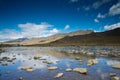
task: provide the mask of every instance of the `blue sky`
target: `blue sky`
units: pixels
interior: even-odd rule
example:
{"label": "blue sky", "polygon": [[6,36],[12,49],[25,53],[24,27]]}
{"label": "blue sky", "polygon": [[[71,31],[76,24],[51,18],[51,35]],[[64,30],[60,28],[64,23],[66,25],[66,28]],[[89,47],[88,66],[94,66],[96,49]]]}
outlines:
{"label": "blue sky", "polygon": [[13,39],[21,38],[26,37],[30,38],[35,37],[43,37],[59,33],[68,32],[79,30],[86,30],[91,29],[95,31],[103,31],[113,29],[117,27],[120,27],[120,0],[0,0],[0,40],[3,41]]}

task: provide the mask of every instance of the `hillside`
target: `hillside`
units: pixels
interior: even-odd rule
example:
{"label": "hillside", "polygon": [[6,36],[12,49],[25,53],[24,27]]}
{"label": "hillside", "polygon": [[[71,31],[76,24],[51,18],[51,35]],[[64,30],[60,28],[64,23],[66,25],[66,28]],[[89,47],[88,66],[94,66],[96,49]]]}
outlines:
{"label": "hillside", "polygon": [[7,45],[11,46],[15,45],[26,46],[94,46],[98,45],[99,46],[120,46],[120,28],[118,28],[116,29],[103,32],[94,32],[90,30],[82,31],[83,30],[68,33],[60,34],[58,34],[46,37],[40,38],[34,38],[30,39],[24,38],[26,39],[19,39],[7,42],[6,42],[2,45]]}
{"label": "hillside", "polygon": [[59,46],[57,45],[62,46],[73,46],[88,45],[109,45],[107,46],[112,45],[117,45],[115,46],[120,45],[120,28],[118,28],[113,30],[102,32],[92,33],[84,35],[69,36],[67,36],[59,40],[57,40],[48,44],[45,45],[54,46]]}
{"label": "hillside", "polygon": [[64,33],[60,34],[57,34],[46,37],[38,38],[32,38],[30,39],[26,38],[22,38],[18,39],[5,42],[4,43],[4,44],[15,45],[24,45],[22,46],[26,45],[30,46],[28,45],[38,45],[45,44],[56,41],[57,40],[61,39],[67,36],[73,36],[80,35],[84,35],[89,34],[93,32],[92,30],[78,30],[80,31],[69,32],[71,33],[66,33],[62,34]]}

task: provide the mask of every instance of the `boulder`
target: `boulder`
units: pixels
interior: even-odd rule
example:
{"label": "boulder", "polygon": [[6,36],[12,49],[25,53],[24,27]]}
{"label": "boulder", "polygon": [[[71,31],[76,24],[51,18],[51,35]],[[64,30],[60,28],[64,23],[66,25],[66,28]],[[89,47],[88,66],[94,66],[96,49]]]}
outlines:
{"label": "boulder", "polygon": [[115,77],[116,75],[116,73],[110,73],[110,77]]}
{"label": "boulder", "polygon": [[9,65],[5,62],[2,62],[1,64],[2,66],[6,66]]}
{"label": "boulder", "polygon": [[51,64],[52,62],[45,60],[41,61],[44,63]]}
{"label": "boulder", "polygon": [[72,70],[71,68],[67,68],[66,71],[67,72],[73,71]]}
{"label": "boulder", "polygon": [[6,61],[11,62],[13,61],[13,59],[9,59]]}
{"label": "boulder", "polygon": [[87,73],[87,69],[85,68],[74,68],[73,71],[76,72],[83,74],[86,74]]}
{"label": "boulder", "polygon": [[54,66],[53,67],[49,67],[48,70],[55,70],[59,68],[55,66]]}
{"label": "boulder", "polygon": [[98,61],[94,59],[91,59],[87,61],[87,65],[90,66],[98,64]]}
{"label": "boulder", "polygon": [[35,69],[29,68],[25,70],[28,72],[33,72],[34,70]]}
{"label": "boulder", "polygon": [[98,62],[98,61],[94,59],[92,60],[94,65],[99,63]]}
{"label": "boulder", "polygon": [[39,56],[34,56],[34,60],[36,60],[40,58]]}
{"label": "boulder", "polygon": [[116,77],[112,77],[112,80],[120,80],[120,77],[114,76]]}
{"label": "boulder", "polygon": [[120,69],[120,64],[116,64],[112,66],[113,68]]}
{"label": "boulder", "polygon": [[74,59],[79,60],[80,60],[80,57],[77,57]]}
{"label": "boulder", "polygon": [[63,73],[59,73],[55,75],[54,78],[59,78],[63,76]]}
{"label": "boulder", "polygon": [[32,69],[32,67],[26,66],[19,68],[22,70]]}

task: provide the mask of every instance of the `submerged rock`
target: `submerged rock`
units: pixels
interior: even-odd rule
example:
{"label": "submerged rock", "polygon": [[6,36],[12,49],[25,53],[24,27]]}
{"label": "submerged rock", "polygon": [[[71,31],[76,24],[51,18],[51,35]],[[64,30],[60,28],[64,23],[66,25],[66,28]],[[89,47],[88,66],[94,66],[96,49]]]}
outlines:
{"label": "submerged rock", "polygon": [[54,78],[59,78],[63,76],[63,73],[59,73],[55,75]]}
{"label": "submerged rock", "polygon": [[29,68],[25,70],[28,72],[33,72],[35,70],[33,68],[29,69]]}
{"label": "submerged rock", "polygon": [[98,61],[94,59],[92,60],[94,65],[99,63],[98,62]]}
{"label": "submerged rock", "polygon": [[8,59],[7,61],[9,62],[13,62],[13,59]]}
{"label": "submerged rock", "polygon": [[98,64],[98,61],[94,59],[91,59],[87,61],[87,65],[90,66]]}
{"label": "submerged rock", "polygon": [[31,67],[24,66],[26,67],[22,67],[19,69],[24,70],[28,72],[31,72],[35,70]]}
{"label": "submerged rock", "polygon": [[116,77],[112,77],[112,80],[120,80],[120,77],[114,76]]}
{"label": "submerged rock", "polygon": [[2,57],[2,60],[6,60],[10,58],[7,57],[6,56]]}
{"label": "submerged rock", "polygon": [[57,62],[59,62],[59,60],[54,61]]}
{"label": "submerged rock", "polygon": [[55,66],[54,66],[53,67],[49,67],[48,70],[55,70],[59,68]]}
{"label": "submerged rock", "polygon": [[80,60],[80,57],[77,57],[74,59],[79,60]]}
{"label": "submerged rock", "polygon": [[112,77],[116,76],[116,73],[110,73],[110,77]]}
{"label": "submerged rock", "polygon": [[73,71],[72,70],[71,68],[67,68],[66,71],[67,72]]}
{"label": "submerged rock", "polygon": [[36,60],[40,58],[39,56],[34,56],[35,61]]}
{"label": "submerged rock", "polygon": [[87,73],[87,69],[85,68],[74,68],[73,71],[76,72],[80,73],[85,74]]}
{"label": "submerged rock", "polygon": [[20,77],[19,80],[23,80],[23,77]]}
{"label": "submerged rock", "polygon": [[113,68],[120,69],[120,64],[116,64],[112,66]]}
{"label": "submerged rock", "polygon": [[2,66],[6,66],[9,65],[5,62],[2,62],[1,64]]}
{"label": "submerged rock", "polygon": [[43,63],[51,64],[52,62],[45,60],[44,59]]}

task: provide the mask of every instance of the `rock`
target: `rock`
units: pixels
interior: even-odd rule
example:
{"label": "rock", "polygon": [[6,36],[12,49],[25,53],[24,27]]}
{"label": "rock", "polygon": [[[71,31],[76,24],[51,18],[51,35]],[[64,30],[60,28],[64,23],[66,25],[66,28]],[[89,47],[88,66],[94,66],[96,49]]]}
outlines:
{"label": "rock", "polygon": [[59,60],[54,61],[57,62],[59,62]]}
{"label": "rock", "polygon": [[24,66],[26,67],[22,67],[19,69],[24,70],[28,72],[31,72],[35,70],[31,67]]}
{"label": "rock", "polygon": [[92,60],[94,65],[99,63],[98,62],[98,61],[94,59]]}
{"label": "rock", "polygon": [[25,66],[23,67],[19,68],[22,70],[32,69],[32,67]]}
{"label": "rock", "polygon": [[77,61],[82,62],[84,60],[79,60]]}
{"label": "rock", "polygon": [[98,64],[98,61],[94,59],[91,59],[87,61],[87,65],[90,66]]}
{"label": "rock", "polygon": [[51,64],[52,62],[45,60],[44,59],[43,63]]}
{"label": "rock", "polygon": [[72,70],[71,68],[67,68],[66,71],[67,72],[73,71]]}
{"label": "rock", "polygon": [[110,56],[110,52],[103,51],[102,53],[101,51],[99,55],[103,57],[106,56]]}
{"label": "rock", "polygon": [[5,62],[2,62],[1,64],[2,66],[6,66],[9,65]]}
{"label": "rock", "polygon": [[55,66],[54,66],[53,67],[49,67],[48,70],[55,70],[59,68]]}
{"label": "rock", "polygon": [[93,64],[92,60],[91,59],[87,61],[87,66],[92,66]]}
{"label": "rock", "polygon": [[34,56],[35,61],[36,60],[40,58],[39,56]]}
{"label": "rock", "polygon": [[87,69],[85,68],[74,68],[73,71],[76,72],[80,73],[85,74],[87,73]]}
{"label": "rock", "polygon": [[113,68],[120,69],[120,64],[116,64],[112,66]]}
{"label": "rock", "polygon": [[29,70],[29,68],[25,70],[28,72],[33,72],[35,70],[31,68]]}
{"label": "rock", "polygon": [[40,60],[47,60],[44,58],[40,58]]}
{"label": "rock", "polygon": [[77,57],[74,59],[79,60],[80,60],[80,57]]}
{"label": "rock", "polygon": [[92,56],[90,57],[94,56],[94,53],[93,52],[86,52],[86,54],[85,52],[86,56]]}
{"label": "rock", "polygon": [[12,60],[15,60],[17,58],[12,58]]}
{"label": "rock", "polygon": [[112,77],[112,80],[120,80],[120,77],[114,76],[116,77]]}
{"label": "rock", "polygon": [[7,60],[9,58],[7,57],[2,57],[2,60]]}
{"label": "rock", "polygon": [[63,73],[57,73],[59,74],[55,75],[55,78],[59,78],[63,76]]}
{"label": "rock", "polygon": [[14,61],[11,59],[6,60],[9,62],[10,62]]}
{"label": "rock", "polygon": [[116,73],[110,73],[110,77],[112,77],[116,76]]}
{"label": "rock", "polygon": [[19,80],[23,80],[23,77],[20,77]]}

